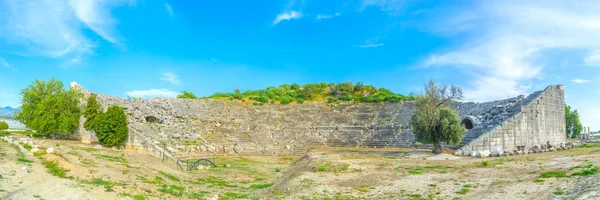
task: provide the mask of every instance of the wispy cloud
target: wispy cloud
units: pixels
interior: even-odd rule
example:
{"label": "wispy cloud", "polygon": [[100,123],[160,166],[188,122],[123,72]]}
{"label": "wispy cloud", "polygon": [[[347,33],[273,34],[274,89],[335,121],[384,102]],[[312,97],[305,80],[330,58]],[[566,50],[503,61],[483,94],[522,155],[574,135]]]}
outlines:
{"label": "wispy cloud", "polygon": [[218,62],[219,60],[215,58],[211,58],[211,61],[214,62]]}
{"label": "wispy cloud", "polygon": [[581,79],[574,79],[570,81],[578,84],[582,84],[591,82],[591,80]]}
{"label": "wispy cloud", "polygon": [[130,91],[125,93],[125,96],[129,97],[142,98],[154,98],[158,97],[171,98],[175,97],[179,94],[178,93],[167,89],[151,89],[147,90],[138,90]]}
{"label": "wispy cloud", "polygon": [[365,44],[357,46],[357,47],[362,48],[373,48],[383,46],[386,44],[380,43],[376,44],[368,43],[366,44]]}
{"label": "wispy cloud", "polygon": [[335,16],[336,17],[341,15],[341,13],[337,12],[333,15],[329,14],[318,14],[316,17],[316,19],[329,19]]}
{"label": "wispy cloud", "polygon": [[288,11],[286,12],[280,13],[280,14],[275,17],[277,18],[273,21],[273,25],[276,25],[282,21],[289,21],[293,19],[299,19],[303,16],[302,12],[294,11]]}
{"label": "wispy cloud", "polygon": [[374,6],[379,7],[382,11],[386,11],[391,13],[393,14],[397,13],[407,6],[406,5],[407,1],[405,0],[362,0],[362,4],[358,9],[358,11],[362,11],[368,7],[370,6]]}
{"label": "wispy cloud", "polygon": [[0,57],[0,67],[6,68],[14,72],[16,71],[16,69],[12,67],[11,66],[6,60]]}
{"label": "wispy cloud", "polygon": [[15,54],[29,56],[43,56],[53,58],[64,57],[79,58],[85,55],[93,55],[93,49],[98,45],[85,33],[85,29],[88,28],[105,40],[115,44],[120,44],[121,42],[114,26],[116,22],[110,14],[110,9],[122,2],[118,0],[112,1],[74,0],[59,0],[55,1],[33,0],[28,1],[4,1],[0,2],[0,7],[7,8],[0,15],[0,38],[6,41],[8,45],[3,47],[5,51]]}
{"label": "wispy cloud", "polygon": [[173,17],[174,16],[171,5],[170,5],[167,3],[165,3],[165,7],[171,17]]}
{"label": "wispy cloud", "polygon": [[600,27],[600,13],[596,11],[600,6],[600,2],[586,1],[577,2],[567,1],[480,1],[472,7],[464,8],[474,12],[464,12],[464,10],[445,10],[436,13],[444,13],[433,19],[430,25],[433,32],[451,37],[468,35],[470,37],[461,39],[462,46],[452,47],[447,52],[437,53],[432,55],[423,61],[423,66],[444,66],[453,67],[469,75],[469,85],[465,90],[465,95],[469,100],[482,101],[504,98],[529,92],[531,83],[550,65],[542,61],[551,56],[548,50],[558,51],[575,49],[590,53],[577,58],[588,64],[600,64],[600,56],[596,53],[600,48],[600,40],[596,40]]}
{"label": "wispy cloud", "polygon": [[177,75],[173,73],[167,72],[168,73],[163,73],[161,79],[161,80],[169,82],[175,84],[180,84],[181,82],[178,78],[178,76]]}

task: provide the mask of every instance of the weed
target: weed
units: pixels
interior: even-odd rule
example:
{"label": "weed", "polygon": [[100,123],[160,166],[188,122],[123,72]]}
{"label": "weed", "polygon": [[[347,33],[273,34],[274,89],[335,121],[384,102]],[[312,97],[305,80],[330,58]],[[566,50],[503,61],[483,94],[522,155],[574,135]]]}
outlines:
{"label": "weed", "polygon": [[267,183],[263,184],[254,184],[250,186],[250,188],[257,189],[262,189],[270,187],[275,184],[273,183]]}
{"label": "weed", "polygon": [[435,195],[430,193],[430,194],[427,195],[428,199],[432,200],[435,199]]}
{"label": "weed", "polygon": [[276,169],[275,167],[275,172],[281,172],[281,168],[277,167]]}
{"label": "weed", "polygon": [[126,163],[127,163],[127,160],[123,157],[116,156],[112,156],[100,154],[92,154],[97,158],[102,159],[113,162]]}
{"label": "weed", "polygon": [[463,188],[465,187],[461,188],[458,192],[457,190],[456,194],[466,195],[470,190],[469,188]]}
{"label": "weed", "polygon": [[565,191],[561,188],[557,188],[555,192],[553,193],[556,195],[561,195],[565,194]]}
{"label": "weed", "polygon": [[180,180],[180,179],[170,174],[166,173],[162,171],[159,171],[160,174],[168,178],[169,179],[170,179],[174,181],[179,182]]}
{"label": "weed", "polygon": [[421,199],[421,196],[423,195],[419,194],[410,194],[409,196],[415,199]]}
{"label": "weed", "polygon": [[408,169],[408,173],[411,174],[422,174],[424,172],[423,168],[415,168],[413,169]]}
{"label": "weed", "polygon": [[240,199],[246,199],[250,196],[247,194],[242,194],[231,192],[227,192],[224,195],[224,197],[226,197]]}
{"label": "weed", "polygon": [[27,144],[24,144],[22,145],[26,150],[31,151],[32,148],[33,147]]}
{"label": "weed", "polygon": [[433,187],[437,187],[437,185],[435,184],[430,184],[427,186]]}
{"label": "weed", "polygon": [[532,182],[540,183],[544,183],[546,181],[542,179],[537,179]]}
{"label": "weed", "polygon": [[174,196],[181,197],[184,193],[185,188],[181,186],[175,185],[169,185],[163,184],[159,190],[160,191],[164,193],[170,194]]}
{"label": "weed", "polygon": [[485,167],[486,167],[490,164],[489,163],[488,161],[482,161],[480,164],[480,166]]}
{"label": "weed", "polygon": [[311,179],[305,179],[307,178],[300,180],[300,185],[301,189],[307,189],[312,187],[315,183],[315,181]]}
{"label": "weed", "polygon": [[361,186],[356,186],[352,188],[354,189],[360,192],[360,193],[364,193],[368,192],[369,188],[368,186],[364,185],[359,185]]}
{"label": "weed", "polygon": [[146,200],[146,197],[143,195],[136,195],[132,197],[134,198],[132,199],[137,200]]}
{"label": "weed", "polygon": [[99,186],[103,186],[105,189],[105,191],[110,192],[114,190],[112,189],[116,184],[112,182],[104,180],[101,178],[94,178],[89,181],[83,181],[83,183],[85,183]]}
{"label": "weed", "polygon": [[593,168],[582,170],[583,171],[573,173],[571,176],[584,176],[593,175],[598,171],[598,167],[591,167]]}
{"label": "weed", "polygon": [[49,174],[50,172],[51,174],[61,178],[67,178],[66,173],[70,171],[70,170],[59,167],[57,162],[55,161],[51,161],[46,160],[42,161],[42,163],[48,170]]}
{"label": "weed", "polygon": [[273,189],[271,193],[275,195],[282,195],[283,193],[283,192],[277,189],[274,190]]}
{"label": "weed", "polygon": [[562,172],[548,171],[550,172],[545,172],[541,173],[541,178],[552,178],[552,177],[556,178],[560,178],[569,177],[566,173]]}
{"label": "weed", "polygon": [[216,186],[219,187],[224,187],[233,188],[238,187],[218,177],[212,176],[208,176],[210,177],[203,178],[199,178],[197,184],[200,183],[207,183],[212,185],[208,186],[209,188],[212,187]]}
{"label": "weed", "polygon": [[19,162],[28,163],[33,163],[34,161],[29,160],[23,157],[21,157],[17,159]]}
{"label": "weed", "polygon": [[423,168],[432,169],[440,169],[444,167],[440,165],[435,165],[437,166],[427,166]]}
{"label": "weed", "polygon": [[209,194],[211,193],[207,191],[198,191],[200,192],[187,193],[186,196],[191,199],[204,199],[202,198]]}
{"label": "weed", "polygon": [[123,169],[122,174],[128,174],[129,172],[129,170],[124,170]]}

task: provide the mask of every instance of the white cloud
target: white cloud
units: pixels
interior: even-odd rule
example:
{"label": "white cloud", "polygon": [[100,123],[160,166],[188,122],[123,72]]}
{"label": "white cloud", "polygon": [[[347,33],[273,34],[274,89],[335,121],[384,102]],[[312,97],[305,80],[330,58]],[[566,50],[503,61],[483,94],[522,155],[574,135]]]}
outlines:
{"label": "white cloud", "polygon": [[382,11],[387,11],[391,13],[395,13],[402,10],[407,2],[406,0],[362,0],[362,4],[360,8],[357,10],[362,11],[365,9],[370,6],[375,6],[379,7]]}
{"label": "white cloud", "polygon": [[337,12],[333,15],[327,14],[317,14],[316,19],[328,19],[334,17],[334,16],[337,17],[341,15],[341,13]]}
{"label": "white cloud", "polygon": [[151,89],[149,90],[138,90],[130,91],[125,94],[127,97],[144,98],[153,98],[157,97],[168,98],[172,98],[177,96],[179,94],[176,92],[165,89]]}
{"label": "white cloud", "polygon": [[471,81],[465,90],[465,94],[473,93],[471,101],[484,101],[497,99],[529,92],[531,82],[536,81],[536,77],[543,76],[544,69],[549,67],[542,61],[552,55],[547,54],[548,50],[556,51],[574,49],[592,53],[588,55],[582,55],[579,59],[590,65],[600,64],[600,55],[596,49],[600,49],[600,40],[596,40],[600,27],[600,13],[596,11],[600,6],[600,2],[586,1],[575,2],[571,1],[480,1],[472,8],[467,8],[470,12],[462,10],[453,10],[454,14],[443,12],[434,21],[431,25],[433,31],[446,36],[470,36],[461,42],[465,45],[451,48],[446,52],[434,54],[423,61],[423,66],[451,66],[472,76],[464,78]]}
{"label": "white cloud", "polygon": [[365,44],[357,46],[357,47],[362,48],[373,48],[383,46],[386,44],[380,43],[376,44],[368,43],[366,44]]}
{"label": "white cloud", "polygon": [[107,1],[83,0],[58,0],[54,1],[34,0],[29,1],[6,1],[0,2],[0,7],[7,8],[0,13],[0,38],[6,40],[7,46],[3,47],[3,50],[8,53],[29,56],[42,56],[54,58],[67,56],[71,59],[78,59],[83,56],[93,54],[93,49],[98,45],[94,41],[87,36],[84,29],[88,28],[104,39],[112,43],[120,44],[114,25],[117,21],[110,16],[110,8],[119,4],[121,0]]}
{"label": "white cloud", "polygon": [[591,82],[591,80],[581,79],[574,79],[570,81],[578,84],[582,84]]}
{"label": "white cloud", "polygon": [[14,72],[16,71],[16,69],[12,67],[11,66],[6,60],[0,57],[0,67],[6,68]]}
{"label": "white cloud", "polygon": [[284,12],[276,16],[276,18],[273,22],[273,25],[275,25],[282,21],[288,21],[294,19],[298,19],[302,17],[304,15],[300,12],[296,11],[287,11],[289,12]]}
{"label": "white cloud", "polygon": [[173,73],[167,72],[168,73],[163,73],[161,79],[161,80],[169,82],[175,84],[180,84],[181,82],[178,78],[178,76],[177,75]]}
{"label": "white cloud", "polygon": [[318,14],[316,18],[317,19],[328,19],[332,17],[332,15],[324,15]]}
{"label": "white cloud", "polygon": [[165,3],[165,7],[167,10],[170,16],[173,17],[174,15],[172,9],[172,7],[167,3]]}

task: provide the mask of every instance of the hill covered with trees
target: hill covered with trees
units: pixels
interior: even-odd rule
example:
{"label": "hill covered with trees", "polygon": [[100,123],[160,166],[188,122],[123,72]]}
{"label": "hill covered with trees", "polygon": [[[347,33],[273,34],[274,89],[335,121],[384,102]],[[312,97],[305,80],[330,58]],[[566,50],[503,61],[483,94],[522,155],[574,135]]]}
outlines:
{"label": "hill covered with trees", "polygon": [[[332,83],[328,84],[323,82],[318,84],[308,84],[304,85],[292,84],[284,84],[277,87],[272,86],[262,90],[247,90],[242,92],[238,89],[231,93],[217,93],[205,98],[239,100],[257,105],[269,104],[277,104],[303,103],[306,101],[334,103],[341,102],[367,103],[390,102],[412,101],[415,98],[411,95],[407,96],[400,94],[396,94],[385,88],[377,88],[371,85],[365,85],[360,82],[354,84],[351,82],[340,83],[336,84]],[[191,93],[185,91],[181,93],[186,95],[177,96],[180,98],[193,97]]]}

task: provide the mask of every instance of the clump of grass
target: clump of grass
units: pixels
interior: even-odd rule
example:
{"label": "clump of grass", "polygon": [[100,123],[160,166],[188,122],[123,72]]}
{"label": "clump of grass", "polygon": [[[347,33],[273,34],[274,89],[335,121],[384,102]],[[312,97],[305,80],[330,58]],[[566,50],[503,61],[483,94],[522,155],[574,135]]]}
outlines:
{"label": "clump of grass", "polygon": [[541,173],[540,179],[541,178],[552,178],[552,177],[556,178],[560,178],[569,177],[565,172],[561,172],[549,171],[550,172],[545,172]]}
{"label": "clump of grass", "polygon": [[204,183],[210,184],[208,187],[210,188],[215,186],[220,187],[234,188],[237,187],[237,186],[226,181],[218,177],[212,176],[208,176],[210,177],[203,178],[199,178],[197,183],[195,184]]}
{"label": "clump of grass", "polygon": [[159,171],[160,174],[166,177],[171,180],[178,182],[180,181],[180,179],[172,175],[162,171]]}
{"label": "clump of grass", "polygon": [[485,167],[486,167],[490,164],[489,163],[488,161],[482,161],[480,164],[480,166]]}
{"label": "clump of grass", "polygon": [[33,163],[34,161],[29,160],[23,157],[19,157],[17,160],[17,161],[25,163]]}
{"label": "clump of grass", "polygon": [[544,183],[546,181],[542,179],[537,179],[532,182],[540,183]]}
{"label": "clump of grass", "polygon": [[433,187],[437,187],[437,185],[435,184],[430,184],[427,186]]}
{"label": "clump of grass", "polygon": [[431,193],[427,195],[428,199],[431,200],[435,199],[435,195]]}
{"label": "clump of grass", "polygon": [[113,162],[126,163],[127,163],[127,161],[124,157],[120,156],[114,156],[99,154],[91,154],[93,155],[97,158],[102,159]]}
{"label": "clump of grass", "polygon": [[104,187],[106,192],[110,192],[114,190],[112,189],[116,184],[112,182],[104,180],[101,178],[94,178],[89,181],[84,181],[84,183],[100,186],[102,186]]}
{"label": "clump of grass", "polygon": [[303,189],[307,189],[312,187],[315,183],[315,181],[314,180],[305,178],[300,181],[300,188]]}
{"label": "clump of grass", "polygon": [[45,160],[41,163],[48,169],[49,174],[50,172],[51,174],[61,178],[67,178],[66,173],[70,171],[71,170],[65,169],[60,167],[56,161],[51,161]]}
{"label": "clump of grass", "polygon": [[354,189],[360,192],[360,193],[364,193],[368,192],[369,188],[368,186],[364,185],[358,185],[360,186],[356,186],[352,188]]}
{"label": "clump of grass", "polygon": [[444,167],[440,165],[435,165],[437,166],[427,166],[423,168],[432,169],[440,169]]}
{"label": "clump of grass", "polygon": [[334,164],[330,162],[323,162],[318,165],[317,166],[315,171],[318,172],[332,172],[337,173],[341,172],[346,171],[349,169],[349,164]]}
{"label": "clump of grass", "polygon": [[281,172],[282,169],[278,167],[276,169],[275,167],[275,172]]}
{"label": "clump of grass", "polygon": [[266,183],[262,184],[254,184],[250,186],[250,188],[257,189],[262,189],[270,187],[275,184],[273,183]]}
{"label": "clump of grass", "polygon": [[598,171],[598,167],[590,167],[592,168],[581,170],[583,171],[573,173],[571,176],[584,176],[593,175]]}
{"label": "clump of grass", "polygon": [[22,145],[26,150],[31,151],[32,148],[33,147],[27,144],[24,144]]}
{"label": "clump of grass", "polygon": [[207,195],[211,193],[207,191],[200,191],[198,192],[192,192],[191,194],[189,191],[186,195],[188,198],[193,199],[202,199]]}
{"label": "clump of grass", "polygon": [[424,170],[423,168],[416,168],[412,169],[408,169],[408,173],[411,174],[421,174],[425,171]]}
{"label": "clump of grass", "polygon": [[557,188],[555,192],[554,190],[554,194],[557,195],[561,195],[565,194],[565,191],[561,188]]}
{"label": "clump of grass", "polygon": [[415,199],[421,199],[421,196],[423,195],[419,194],[410,194],[409,196]]}
{"label": "clump of grass", "polygon": [[470,184],[465,184],[465,186],[464,184],[460,190],[455,193],[457,194],[466,195],[470,190],[470,188],[474,187]]}
{"label": "clump of grass", "polygon": [[159,190],[160,191],[164,193],[170,194],[174,196],[181,197],[184,193],[185,188],[181,186],[175,185],[169,185],[163,184]]}
{"label": "clump of grass", "polygon": [[245,199],[249,198],[249,194],[243,194],[231,192],[226,192],[224,195],[224,197],[234,198],[237,199]]}

